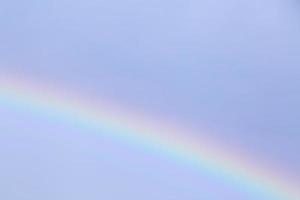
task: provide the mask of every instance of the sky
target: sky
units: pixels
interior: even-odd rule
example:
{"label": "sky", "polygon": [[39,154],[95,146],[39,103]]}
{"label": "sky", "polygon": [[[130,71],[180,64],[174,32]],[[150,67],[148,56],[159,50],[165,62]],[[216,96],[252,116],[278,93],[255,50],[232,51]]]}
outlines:
{"label": "sky", "polygon": [[[97,0],[39,0],[19,1],[0,1],[0,73],[19,74],[38,83],[45,83],[96,99],[110,101],[119,107],[141,112],[150,118],[169,122],[193,129],[195,135],[212,137],[229,149],[237,149],[247,157],[271,166],[296,180],[300,181],[300,126],[299,122],[300,114],[300,24],[299,3],[294,0],[262,0],[242,1],[200,0],[174,1],[116,0],[109,1]],[[154,153],[143,151],[137,147],[98,137],[96,131],[75,127],[67,123],[0,104],[0,151],[1,163],[0,170],[0,198],[9,200],[24,199],[73,199],[105,199],[109,200],[124,199],[164,200],[235,199],[255,200],[259,198],[244,193],[221,182]]]}

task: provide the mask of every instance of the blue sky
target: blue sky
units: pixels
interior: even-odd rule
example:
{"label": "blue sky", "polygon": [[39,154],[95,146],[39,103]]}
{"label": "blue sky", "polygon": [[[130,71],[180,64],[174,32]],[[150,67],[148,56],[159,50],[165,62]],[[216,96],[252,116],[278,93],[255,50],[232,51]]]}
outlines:
{"label": "blue sky", "polygon": [[[19,73],[37,81],[65,87],[98,99],[107,99],[134,110],[141,110],[153,118],[157,116],[200,131],[204,128],[213,130],[210,136],[222,142],[229,148],[234,147],[253,157],[275,165],[299,180],[300,168],[300,137],[299,133],[300,93],[300,39],[299,2],[292,0],[265,0],[241,1],[235,0],[173,1],[115,0],[111,1],[93,0],[82,1],[76,0],[39,1],[29,0],[25,2],[11,1],[0,2],[0,72]],[[5,165],[0,167],[0,197],[4,199],[107,199],[111,200],[120,199],[223,199],[247,199],[240,192],[200,174],[150,153],[143,152],[136,148],[100,139],[91,131],[76,128],[66,124],[0,105],[0,142],[0,151]]]}

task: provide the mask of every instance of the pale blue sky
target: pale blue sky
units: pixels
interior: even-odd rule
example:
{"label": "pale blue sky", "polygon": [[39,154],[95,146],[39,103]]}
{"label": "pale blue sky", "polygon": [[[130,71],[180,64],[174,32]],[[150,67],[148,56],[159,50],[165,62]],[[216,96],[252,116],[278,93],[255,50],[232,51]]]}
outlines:
{"label": "pale blue sky", "polygon": [[[292,0],[264,0],[242,1],[200,0],[176,1],[115,0],[111,1],[96,0],[78,1],[65,0],[21,1],[0,1],[0,72],[8,71],[21,74],[37,81],[65,87],[92,97],[111,100],[119,105],[143,111],[151,117],[159,116],[179,124],[199,130],[198,134],[205,134],[200,131],[203,127],[214,131],[210,136],[230,147],[240,149],[251,156],[263,159],[299,179],[300,169],[300,127],[299,122],[300,114],[300,25],[299,2]],[[110,200],[121,199],[169,200],[194,199],[247,199],[241,193],[218,182],[151,153],[98,138],[89,130],[85,130],[18,110],[0,105],[0,152],[3,164],[0,168],[0,198],[9,200],[24,199],[106,199]]]}

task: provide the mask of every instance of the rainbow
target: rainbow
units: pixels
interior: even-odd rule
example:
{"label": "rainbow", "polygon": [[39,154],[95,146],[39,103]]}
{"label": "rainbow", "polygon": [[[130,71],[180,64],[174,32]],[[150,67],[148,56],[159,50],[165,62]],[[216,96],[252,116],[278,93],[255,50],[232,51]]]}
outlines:
{"label": "rainbow", "polygon": [[177,127],[155,123],[151,120],[140,114],[122,109],[117,108],[114,104],[101,102],[85,98],[66,92],[67,90],[61,90],[27,80],[22,77],[2,75],[0,78],[0,105],[5,106],[12,106],[16,108],[21,108],[27,111],[42,114],[89,128],[97,130],[112,130],[110,131],[99,131],[99,134],[103,134],[107,137],[132,144],[142,148],[156,152],[181,163],[190,166],[203,173],[208,174],[227,184],[252,195],[256,195],[258,200],[259,198],[276,200],[300,200],[300,185],[290,180],[285,179],[274,170],[270,169],[264,169],[257,164],[251,163],[241,156],[236,153],[227,152],[215,143],[207,138],[199,138],[195,136],[200,134],[188,134],[186,130],[182,130]]}

